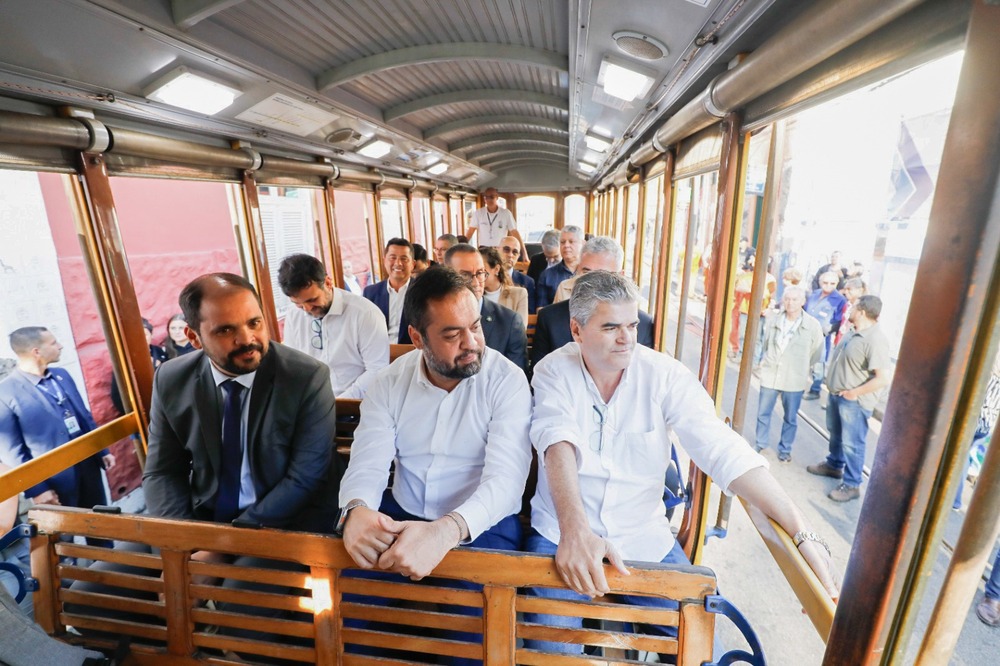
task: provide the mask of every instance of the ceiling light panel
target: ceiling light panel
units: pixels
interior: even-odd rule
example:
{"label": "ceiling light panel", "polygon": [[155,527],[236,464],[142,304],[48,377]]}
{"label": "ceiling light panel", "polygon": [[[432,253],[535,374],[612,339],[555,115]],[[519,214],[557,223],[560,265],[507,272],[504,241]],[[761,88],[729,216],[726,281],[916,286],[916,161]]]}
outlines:
{"label": "ceiling light panel", "polygon": [[653,76],[642,71],[638,67],[612,60],[606,56],[602,61],[599,73],[598,82],[607,94],[627,102],[644,97],[648,94],[654,82]]}
{"label": "ceiling light panel", "polygon": [[612,139],[608,138],[592,133],[587,133],[585,136],[585,141],[587,148],[598,153],[605,153],[612,144]]}
{"label": "ceiling light panel", "polygon": [[389,143],[380,139],[376,139],[362,146],[357,152],[360,155],[374,159],[378,159],[387,155],[392,150],[392,144]]}
{"label": "ceiling light panel", "polygon": [[230,106],[236,98],[242,94],[238,88],[207,75],[191,70],[186,67],[178,67],[151,84],[143,93],[146,98],[169,105],[208,115],[213,115]]}

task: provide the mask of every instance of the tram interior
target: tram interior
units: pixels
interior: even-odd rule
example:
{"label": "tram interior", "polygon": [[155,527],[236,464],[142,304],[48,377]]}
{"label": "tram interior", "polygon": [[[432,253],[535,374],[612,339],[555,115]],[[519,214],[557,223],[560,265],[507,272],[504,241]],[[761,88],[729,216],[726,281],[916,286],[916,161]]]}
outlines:
{"label": "tram interior", "polygon": [[[953,107],[959,108],[968,49],[982,48],[967,34],[973,3],[944,0],[886,2],[884,12],[859,10],[853,33],[832,3],[779,0],[407,0],[323,2],[312,0],[0,0],[0,377],[15,367],[6,335],[21,326],[43,322],[64,346],[60,365],[74,378],[99,426],[123,417],[110,398],[114,387],[142,429],[142,372],[132,371],[140,314],[152,323],[152,343],[166,342],[178,291],[194,274],[227,270],[266,285],[278,329],[292,304],[277,285],[276,266],[287,255],[302,251],[321,258],[341,285],[352,276],[362,287],[383,278],[382,246],[398,236],[430,248],[441,233],[462,233],[485,188],[496,188],[530,244],[547,229],[573,225],[622,242],[626,274],[640,287],[641,307],[658,321],[656,346],[711,383],[720,414],[753,444],[758,406],[754,316],[778,308],[789,269],[807,289],[832,256],[884,303],[880,323],[890,342],[893,367],[905,376],[915,310],[929,306],[921,287],[941,257],[929,251],[942,214],[934,208],[941,173],[945,178]],[[988,447],[969,448],[996,350],[992,301],[984,301],[978,329],[951,331],[968,348],[962,366],[949,366],[949,386],[961,374],[962,396],[946,414],[949,463],[939,456],[920,490],[922,532],[898,540],[926,553],[898,569],[900,579],[924,570],[928,584],[888,582],[879,601],[889,600],[873,642],[895,633],[885,663],[915,663],[930,628],[941,628],[936,600],[951,576],[951,557],[965,537],[967,512],[990,512],[987,492],[976,493]],[[832,601],[797,601],[785,581],[792,566],[769,552],[741,507],[730,509],[717,491],[704,496],[697,553],[757,629],[770,663],[838,663]],[[790,466],[765,450],[773,471],[810,520],[824,527],[841,571],[854,562],[870,499],[838,507],[804,468],[827,454],[826,392],[801,407],[797,445]],[[778,39],[794,45],[786,59],[814,57],[803,35],[821,34],[825,24],[850,36],[805,67],[732,108],[716,108],[715,85]],[[990,663],[998,629],[977,622],[974,609],[997,552],[990,540],[974,578],[975,600],[954,614],[952,664]],[[114,443],[119,464],[105,475],[110,497],[127,511],[141,510],[142,434]],[[896,428],[892,415],[899,379],[874,409],[866,456],[866,485]],[[101,205],[78,160],[100,153],[115,231],[82,232]],[[106,246],[117,243],[134,299],[126,312],[118,302]],[[727,191],[727,124],[739,123],[736,167]],[[73,141],[25,118],[81,122]],[[190,77],[203,87],[186,100],[170,87]],[[682,124],[705,109],[716,112],[709,122]],[[731,222],[723,233],[721,206],[729,206]],[[690,514],[672,520],[683,533]]]}

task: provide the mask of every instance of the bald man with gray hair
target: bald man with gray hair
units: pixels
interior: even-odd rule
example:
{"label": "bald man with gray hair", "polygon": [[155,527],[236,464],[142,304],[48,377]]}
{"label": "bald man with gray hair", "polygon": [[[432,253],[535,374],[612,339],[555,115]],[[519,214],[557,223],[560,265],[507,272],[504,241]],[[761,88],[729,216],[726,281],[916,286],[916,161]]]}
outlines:
{"label": "bald man with gray hair", "polygon": [[561,282],[572,277],[577,268],[585,235],[582,228],[574,225],[569,225],[562,229],[560,235],[560,251],[562,259],[559,263],[544,270],[536,282],[536,307],[541,308],[554,302],[555,293]]}

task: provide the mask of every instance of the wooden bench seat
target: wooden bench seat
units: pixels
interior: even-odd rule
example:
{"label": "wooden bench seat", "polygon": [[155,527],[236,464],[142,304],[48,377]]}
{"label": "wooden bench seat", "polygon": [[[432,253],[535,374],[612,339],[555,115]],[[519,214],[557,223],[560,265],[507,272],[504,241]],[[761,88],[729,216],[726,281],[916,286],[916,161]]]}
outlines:
{"label": "wooden bench seat", "polygon": [[[630,577],[609,572],[612,592],[678,599],[679,610],[654,610],[605,601],[594,603],[543,599],[523,595],[523,587],[563,587],[550,557],[461,549],[449,553],[433,574],[439,579],[460,579],[483,585],[482,592],[454,589],[445,585],[376,581],[352,576],[354,565],[338,537],[100,513],[62,507],[31,510],[28,520],[39,529],[32,541],[32,568],[40,584],[35,596],[36,619],[45,631],[64,640],[109,650],[117,641],[88,635],[94,631],[133,637],[128,664],[236,664],[233,653],[252,661],[259,657],[317,664],[377,664],[385,660],[344,652],[345,644],[391,648],[419,654],[470,657],[488,664],[580,664],[631,663],[611,650],[632,649],[679,655],[678,663],[693,665],[712,660],[716,582],[713,572],[702,567],[633,564]],[[197,549],[299,563],[302,570],[294,571],[192,562],[191,553]],[[547,639],[606,648],[605,656],[565,657],[525,649],[518,639]],[[520,617],[525,611],[570,615],[615,623],[601,628],[566,629],[525,623]],[[292,588],[292,593],[251,592],[192,582],[196,573]],[[128,552],[66,543],[64,536],[98,537],[149,545],[153,554]],[[216,610],[199,602],[204,599],[293,612],[289,618],[266,618],[259,613]],[[59,560],[70,556],[140,567],[128,573],[90,569]],[[637,621],[676,625],[677,639],[652,636],[630,628]],[[106,594],[83,593],[63,585],[71,580],[92,580],[115,586]],[[437,629],[465,630],[483,637],[478,644],[440,638]],[[408,602],[403,608],[343,598],[348,593]],[[255,630],[262,638],[227,636],[225,626]],[[351,626],[350,620],[372,620],[393,625],[390,629]],[[460,613],[432,602],[481,609],[482,617]],[[130,613],[126,620],[101,617],[108,610]],[[84,636],[67,635],[67,625],[83,632]],[[148,593],[141,600],[131,590]]]}

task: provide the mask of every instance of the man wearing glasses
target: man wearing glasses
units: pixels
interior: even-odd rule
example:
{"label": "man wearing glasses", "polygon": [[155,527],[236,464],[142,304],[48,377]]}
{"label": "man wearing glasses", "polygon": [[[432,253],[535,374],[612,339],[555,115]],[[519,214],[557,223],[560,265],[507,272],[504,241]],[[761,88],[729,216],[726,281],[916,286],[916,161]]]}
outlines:
{"label": "man wearing glasses", "polygon": [[[738,494],[781,525],[794,540],[831,595],[837,592],[825,543],[809,529],[793,502],[768,472],[766,461],[718,418],[713,402],[692,373],[671,357],[637,345],[639,290],[618,273],[594,270],[578,278],[569,303],[574,341],[546,356],[533,372],[534,406],[530,435],[539,458],[538,484],[532,502],[532,530],[526,541],[528,551],[555,555],[556,569],[572,591],[540,588],[530,591],[537,596],[568,598],[603,596],[609,591],[603,562],[606,558],[620,573],[627,574],[623,560],[686,564],[686,556],[672,534],[662,498],[666,470],[670,461],[671,433],[675,433],[690,456],[725,492]],[[528,614],[526,622],[580,627],[581,618]],[[580,645],[533,641],[529,648],[553,651],[579,651]],[[631,602],[668,607],[672,602],[647,598]],[[671,627],[648,627],[649,632],[667,636]]]}
{"label": "man wearing glasses", "polygon": [[513,268],[520,254],[521,243],[518,238],[511,236],[506,236],[501,241],[499,248],[504,267],[514,284],[526,288],[528,295],[528,311],[530,315],[536,313],[535,294],[535,282],[531,277]]}
{"label": "man wearing glasses", "polygon": [[334,397],[361,399],[376,372],[389,364],[389,346],[385,319],[378,307],[363,297],[335,287],[321,262],[310,254],[294,254],[283,259],[278,271],[278,281],[281,289],[295,307],[289,309],[285,317],[284,343],[313,357],[329,366]]}
{"label": "man wearing glasses", "polygon": [[474,211],[470,219],[467,231],[469,244],[476,245],[473,241],[478,230],[479,241],[478,246],[499,247],[500,243],[504,237],[509,236],[516,238],[519,244],[519,255],[526,260],[527,256],[524,251],[522,238],[516,228],[516,222],[513,215],[505,208],[501,208],[498,203],[499,195],[495,188],[489,188],[484,191],[483,196],[485,206]]}
{"label": "man wearing glasses", "polygon": [[524,323],[516,312],[493,302],[483,297],[487,273],[482,256],[476,248],[470,244],[457,244],[448,250],[445,256],[445,263],[469,281],[470,288],[477,300],[482,319],[481,325],[486,345],[491,348],[497,350],[523,370],[527,367],[527,358],[526,351],[527,343]]}

